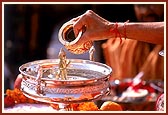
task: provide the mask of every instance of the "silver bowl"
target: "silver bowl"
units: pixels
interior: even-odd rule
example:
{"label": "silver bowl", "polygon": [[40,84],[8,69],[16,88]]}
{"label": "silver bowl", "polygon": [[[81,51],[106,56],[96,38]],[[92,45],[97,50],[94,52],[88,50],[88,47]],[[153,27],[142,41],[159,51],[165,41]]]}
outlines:
{"label": "silver bowl", "polygon": [[[147,101],[146,98],[147,97],[151,96],[152,94],[152,98],[150,99],[149,97],[150,101],[156,101],[157,95],[160,95],[158,94],[163,93],[164,89],[164,82],[160,80],[142,80],[138,85],[134,86],[134,88],[136,91],[137,93],[138,89],[141,93],[140,94],[136,96],[136,95],[131,94],[132,92],[133,91],[129,91],[128,94],[126,93],[127,94],[127,98],[123,98],[125,99],[121,101],[124,102],[122,101],[126,102],[136,102],[134,101],[138,102]],[[112,91],[114,91],[114,93],[113,98],[117,100],[118,102],[118,98],[122,97],[123,95],[123,94],[131,84],[132,82],[132,78],[126,78],[128,79],[120,80],[115,80],[111,82]],[[117,98],[114,97],[119,97]]]}
{"label": "silver bowl", "polygon": [[[56,80],[55,73],[58,69],[59,59],[46,59],[44,60],[39,60],[26,63],[20,66],[19,69],[20,73],[23,75],[23,79],[21,83],[21,89],[24,94],[25,95],[30,98],[34,99],[38,101],[57,104],[62,103],[66,104],[83,102],[90,101],[102,98],[102,96],[109,94],[110,90],[110,88],[109,77],[112,72],[112,69],[108,66],[104,64],[98,62],[94,62],[89,60],[71,59],[68,60],[71,62],[67,68],[67,80],[57,79]],[[39,65],[43,67],[43,74],[40,80],[41,81],[37,80],[37,69]]]}

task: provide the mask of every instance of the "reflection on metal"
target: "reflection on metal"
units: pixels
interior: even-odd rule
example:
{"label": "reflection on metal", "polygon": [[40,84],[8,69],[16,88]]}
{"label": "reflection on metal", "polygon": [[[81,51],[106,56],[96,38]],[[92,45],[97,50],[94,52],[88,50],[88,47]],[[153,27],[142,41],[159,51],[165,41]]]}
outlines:
{"label": "reflection on metal", "polygon": [[[21,89],[25,96],[38,101],[56,104],[60,103],[59,104],[59,111],[64,110],[68,111],[72,110],[70,104],[83,102],[97,100],[103,97],[104,96],[109,94],[110,90],[109,77],[112,72],[112,69],[108,66],[107,65],[92,61],[89,60],[71,59],[66,60],[66,55],[62,48],[59,55],[59,59],[52,59],[40,60],[26,63],[19,67],[19,70],[23,76],[23,79],[21,85]],[[56,74],[58,75],[57,77],[56,79]],[[67,79],[65,80],[62,79]]]}
{"label": "reflection on metal", "polygon": [[82,36],[85,31],[86,31],[86,27],[84,25],[80,31],[79,29],[79,32],[77,36],[75,38],[75,35],[73,29],[73,25],[74,23],[70,21],[71,22],[65,22],[67,23],[63,24],[59,31],[58,36],[59,40],[65,47],[68,51],[74,54],[81,54],[85,53],[89,51],[93,44],[93,42],[91,41],[87,41],[79,45],[74,46],[74,44],[76,44]]}
{"label": "reflection on metal", "polygon": [[164,56],[164,50],[161,50],[159,53],[160,56]]}
{"label": "reflection on metal", "polygon": [[94,61],[94,54],[95,50],[94,46],[92,46],[89,51],[89,59],[92,61]]}

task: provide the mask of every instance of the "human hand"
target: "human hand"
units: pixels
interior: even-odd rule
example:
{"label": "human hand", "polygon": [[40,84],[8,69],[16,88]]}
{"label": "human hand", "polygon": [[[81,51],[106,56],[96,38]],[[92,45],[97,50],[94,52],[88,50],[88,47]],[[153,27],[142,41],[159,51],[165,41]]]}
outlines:
{"label": "human hand", "polygon": [[74,31],[75,35],[76,36],[77,36],[80,30],[84,28],[85,28],[83,33],[80,39],[74,46],[77,45],[81,45],[81,44],[86,42],[88,41],[101,40],[109,38],[113,36],[111,32],[110,31],[111,27],[112,27],[115,25],[113,24],[101,17],[97,14],[91,10],[86,11],[85,13],[78,17],[71,20],[70,21],[74,23],[73,26]]}

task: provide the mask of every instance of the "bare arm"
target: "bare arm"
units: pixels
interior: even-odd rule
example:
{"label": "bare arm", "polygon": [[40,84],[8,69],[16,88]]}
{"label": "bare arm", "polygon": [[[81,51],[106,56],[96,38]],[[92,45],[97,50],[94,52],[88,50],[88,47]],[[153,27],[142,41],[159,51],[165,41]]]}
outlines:
{"label": "bare arm", "polygon": [[[86,31],[85,31],[80,39],[77,43],[76,45],[79,45],[85,42],[90,40],[93,41],[107,39],[112,38],[116,38],[116,32],[111,32],[110,30],[115,28],[118,30],[121,35],[121,37],[125,37],[125,32],[128,39],[133,39],[146,42],[157,44],[164,44],[164,22],[150,22],[134,23],[130,22],[125,24],[127,25],[125,27],[124,25],[125,23],[114,23],[108,21],[98,15],[92,11],[90,10],[87,11],[87,12],[80,16],[70,21],[74,21],[74,31],[76,36],[81,28],[84,26],[86,27]],[[118,35],[117,39],[119,37]],[[116,24],[117,24],[117,28],[116,25]]]}
{"label": "bare arm", "polygon": [[[164,22],[146,22],[141,23],[127,23],[126,26],[126,35],[129,39],[133,39],[146,42],[157,44],[164,44]],[[122,34],[123,38],[124,37],[123,28],[124,30],[123,23],[118,24],[120,25],[118,29],[119,29],[119,30]]]}

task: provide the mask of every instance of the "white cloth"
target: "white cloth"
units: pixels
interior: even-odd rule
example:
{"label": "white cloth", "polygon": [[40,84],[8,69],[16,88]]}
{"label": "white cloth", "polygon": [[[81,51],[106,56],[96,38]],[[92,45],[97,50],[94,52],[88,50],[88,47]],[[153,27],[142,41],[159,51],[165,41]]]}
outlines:
{"label": "white cloth", "polygon": [[58,110],[54,109],[50,106],[48,105],[50,104],[35,104],[25,103],[23,104],[17,104],[13,107],[3,108],[5,109],[1,111],[4,113],[56,113],[57,111]]}

